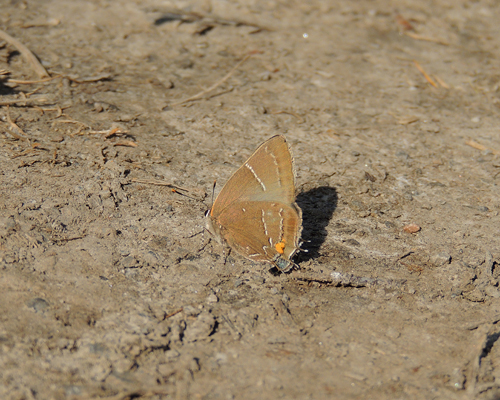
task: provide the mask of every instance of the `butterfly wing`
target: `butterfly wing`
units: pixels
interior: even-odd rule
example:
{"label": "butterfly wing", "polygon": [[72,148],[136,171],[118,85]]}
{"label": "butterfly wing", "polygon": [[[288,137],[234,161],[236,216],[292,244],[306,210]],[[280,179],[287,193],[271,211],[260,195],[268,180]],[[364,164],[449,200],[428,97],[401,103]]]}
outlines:
{"label": "butterfly wing", "polygon": [[215,201],[211,211],[212,217],[216,218],[229,206],[234,202],[253,201],[276,201],[291,205],[295,199],[295,187],[292,157],[284,136],[274,136],[262,144],[252,155],[232,176],[222,189]]}
{"label": "butterfly wing", "polygon": [[289,260],[298,249],[301,226],[300,209],[294,206],[276,202],[264,203],[256,201],[233,202],[219,217],[220,235],[232,248],[245,257],[251,260],[272,263],[277,257]]}
{"label": "butterfly wing", "polygon": [[219,193],[210,212],[207,227],[214,234],[228,243],[233,249],[250,260],[266,262],[273,264],[283,271],[290,269],[294,264],[289,260],[299,248],[299,241],[302,228],[302,213],[295,201],[295,189],[293,160],[284,136],[274,136],[259,147],[252,155],[233,175]]}

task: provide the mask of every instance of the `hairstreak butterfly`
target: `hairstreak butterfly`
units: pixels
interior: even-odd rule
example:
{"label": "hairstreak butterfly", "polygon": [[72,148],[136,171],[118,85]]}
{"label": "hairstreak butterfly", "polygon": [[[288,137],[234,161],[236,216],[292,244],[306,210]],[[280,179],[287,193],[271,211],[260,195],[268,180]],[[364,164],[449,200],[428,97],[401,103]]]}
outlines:
{"label": "hairstreak butterfly", "polygon": [[302,229],[302,211],[295,201],[295,189],[293,161],[285,136],[277,135],[264,142],[232,176],[224,186],[207,214],[207,229],[215,236],[219,243],[225,242],[233,249],[249,260],[270,263],[283,272],[289,271],[295,265],[291,259],[300,248],[300,236]]}

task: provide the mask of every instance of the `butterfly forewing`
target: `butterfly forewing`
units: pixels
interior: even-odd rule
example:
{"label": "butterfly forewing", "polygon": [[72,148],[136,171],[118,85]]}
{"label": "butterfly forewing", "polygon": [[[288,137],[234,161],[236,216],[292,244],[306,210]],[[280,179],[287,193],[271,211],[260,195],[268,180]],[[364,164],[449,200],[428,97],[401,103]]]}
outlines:
{"label": "butterfly forewing", "polygon": [[292,203],[295,198],[295,189],[293,167],[292,159],[284,136],[275,136],[262,144],[253,154],[233,175],[223,188],[214,203],[211,214],[212,216],[217,217],[227,207],[232,203],[238,201],[247,201],[251,200],[260,201],[280,201],[286,203]]}

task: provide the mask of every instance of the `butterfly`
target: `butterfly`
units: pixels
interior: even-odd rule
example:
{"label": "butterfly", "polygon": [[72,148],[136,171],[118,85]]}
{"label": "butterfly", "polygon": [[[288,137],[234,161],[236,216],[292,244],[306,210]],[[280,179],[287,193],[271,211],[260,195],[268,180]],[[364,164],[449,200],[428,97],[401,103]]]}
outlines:
{"label": "butterfly", "polygon": [[296,266],[291,259],[300,249],[300,236],[302,229],[302,211],[295,201],[295,181],[293,159],[285,137],[280,134],[265,141],[231,177],[216,198],[211,209],[206,214],[207,229],[221,244],[225,242],[233,249],[247,259],[271,264],[284,273]]}

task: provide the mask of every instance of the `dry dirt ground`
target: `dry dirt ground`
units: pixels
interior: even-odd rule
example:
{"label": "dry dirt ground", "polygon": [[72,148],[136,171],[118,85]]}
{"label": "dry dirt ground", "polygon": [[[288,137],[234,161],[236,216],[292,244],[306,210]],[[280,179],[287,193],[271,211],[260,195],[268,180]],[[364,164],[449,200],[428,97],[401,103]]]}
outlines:
{"label": "dry dirt ground", "polygon": [[[388,1],[217,1],[61,1],[1,1],[0,28],[33,51],[52,77],[44,82],[14,44],[0,41],[0,70],[6,70],[0,89],[0,399],[23,399],[500,399],[500,262],[499,227],[500,137],[498,123],[500,100],[500,3],[494,0]],[[285,134],[295,156],[298,202],[304,213],[304,252],[295,259],[300,268],[288,274],[276,274],[265,265],[252,263],[233,253],[225,260],[225,249],[201,233],[214,179],[221,186],[261,142],[277,134]]]}

